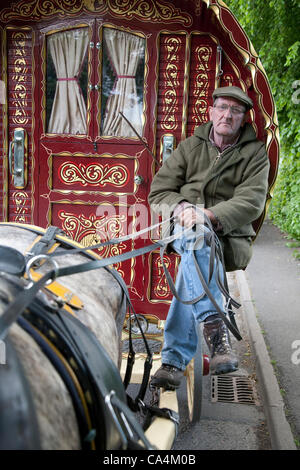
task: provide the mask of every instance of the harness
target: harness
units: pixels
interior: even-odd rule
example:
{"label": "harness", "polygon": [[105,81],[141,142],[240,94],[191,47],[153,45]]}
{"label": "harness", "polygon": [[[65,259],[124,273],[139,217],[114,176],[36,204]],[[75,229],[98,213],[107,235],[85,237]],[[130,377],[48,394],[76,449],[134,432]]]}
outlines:
{"label": "harness", "polygon": [[9,337],[5,339],[6,355],[6,364],[0,364],[0,411],[0,427],[1,431],[0,450],[41,450],[38,428],[37,419],[29,385],[24,371],[15,349]]}
{"label": "harness", "polygon": [[[240,335],[233,317],[232,305],[237,308],[241,306],[229,295],[225,269],[223,285],[218,268],[216,275],[219,286],[227,300],[227,309],[230,321],[216,303],[209,290],[209,282],[213,274],[215,256],[223,262],[221,247],[210,225],[209,229],[211,250],[209,281],[206,282],[196,261],[197,271],[204,290],[203,295],[192,300],[184,300],[178,296],[172,279],[164,263],[164,254],[168,244],[183,234],[173,235],[139,249],[101,260],[92,250],[133,238],[162,224],[160,223],[131,235],[84,248],[63,236],[57,227],[50,227],[46,230],[32,226],[9,223],[23,229],[33,231],[39,235],[25,257],[15,250],[14,262],[11,263],[12,248],[6,258],[9,273],[20,277],[25,271],[30,281],[7,308],[0,318],[0,339],[4,339],[12,323],[17,320],[20,326],[32,335],[53,364],[60,372],[72,397],[81,435],[82,447],[90,449],[144,448],[151,449],[151,445],[144,436],[143,431],[128,407],[134,411],[142,409],[146,416],[146,427],[154,415],[164,416],[176,422],[178,418],[169,410],[145,405],[143,401],[147,386],[152,365],[152,355],[130,300],[127,288],[121,276],[110,265],[138,256],[159,248],[164,271],[172,292],[182,303],[193,304],[205,295],[209,297],[231,332],[240,340]],[[130,381],[135,353],[132,345],[131,324],[129,320],[129,350],[127,367],[123,384],[120,378],[119,372],[95,337],[74,315],[73,308],[80,308],[80,299],[63,288],[55,279],[59,277],[100,268],[106,268],[115,278],[122,288],[126,305],[133,314],[140,329],[147,351],[147,356],[144,367],[144,377],[135,401],[126,395],[125,391]],[[89,262],[59,268],[54,258],[83,252],[90,258]],[[52,269],[42,275],[36,272],[32,274],[31,267],[44,258],[52,264]],[[43,287],[56,295],[56,306],[50,305],[38,293]],[[2,247],[1,254],[8,250],[8,247]],[[67,250],[58,248],[61,243]],[[195,249],[200,240],[195,239]],[[57,295],[58,290],[64,295]],[[206,221],[208,227],[211,221]],[[57,298],[61,299],[60,306]]]}
{"label": "harness", "polygon": [[[77,319],[73,309],[83,308],[79,297],[70,294],[68,290],[55,281],[36,294],[26,310],[17,319],[18,324],[33,338],[58,372],[65,384],[71,396],[77,420],[81,441],[82,448],[87,450],[92,449],[152,449],[151,445],[145,437],[143,430],[131,412],[126,405],[126,393],[118,370],[94,334]],[[24,291],[24,280],[17,277],[24,273],[27,257],[31,262],[36,259],[35,252],[39,253],[38,257],[45,256],[41,254],[59,243],[54,238],[60,231],[51,229],[51,236],[45,231],[45,237],[38,235],[30,249],[25,258],[20,253],[12,248],[0,247],[0,257],[6,264],[0,262],[0,269],[8,271],[8,274],[1,273],[8,283],[12,283],[18,288],[17,297]],[[41,275],[36,272],[29,272],[37,283],[41,283]],[[94,259],[98,256],[93,253],[88,256]],[[75,246],[69,239],[66,243]],[[42,233],[42,229],[37,229],[38,234]],[[2,252],[7,255],[2,258]],[[107,267],[110,273],[112,268]]]}
{"label": "harness", "polygon": [[[82,328],[82,324],[76,317],[61,309],[51,313],[46,309],[44,304],[36,299],[30,306],[30,310],[19,317],[18,323],[36,339],[41,348],[61,375],[72,397],[80,434],[83,449],[94,449],[101,450],[110,449],[131,448],[133,443],[129,442],[125,433],[128,417],[116,419],[120,403],[126,403],[126,396],[118,370],[105,351],[93,333],[87,328]],[[144,437],[141,429],[138,434],[140,439]],[[146,446],[150,445],[143,439]],[[111,395],[113,389],[113,400]],[[111,409],[107,406],[109,402]]]}

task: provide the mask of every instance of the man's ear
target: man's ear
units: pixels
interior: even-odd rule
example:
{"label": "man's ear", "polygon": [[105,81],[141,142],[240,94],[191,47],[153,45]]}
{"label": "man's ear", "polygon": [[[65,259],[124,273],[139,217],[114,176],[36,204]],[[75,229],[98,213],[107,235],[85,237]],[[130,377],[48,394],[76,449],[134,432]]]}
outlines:
{"label": "man's ear", "polygon": [[241,128],[243,128],[246,122],[248,122],[250,115],[249,110],[247,110],[244,115],[241,125]]}
{"label": "man's ear", "polygon": [[209,116],[209,120],[212,121],[212,118],[213,106],[209,106],[208,110]]}

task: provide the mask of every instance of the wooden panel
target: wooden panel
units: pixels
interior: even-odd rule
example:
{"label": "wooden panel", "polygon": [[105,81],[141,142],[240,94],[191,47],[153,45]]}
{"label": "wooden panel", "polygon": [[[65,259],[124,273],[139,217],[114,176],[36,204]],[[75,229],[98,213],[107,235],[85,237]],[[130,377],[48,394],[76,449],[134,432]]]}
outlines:
{"label": "wooden panel", "polygon": [[196,127],[208,121],[208,109],[211,104],[211,95],[215,88],[216,78],[216,67],[217,45],[210,36],[206,35],[194,34],[191,39],[191,47],[190,78],[188,106],[187,133],[188,136],[192,135]]}
{"label": "wooden panel", "polygon": [[[7,29],[7,87],[8,101],[7,105],[8,115],[8,138],[10,142],[13,138],[14,129],[19,128],[25,129],[28,139],[28,158],[27,163],[28,181],[31,182],[31,162],[32,158],[31,149],[32,121],[33,107],[32,103],[33,99],[32,48],[33,48],[32,33],[30,30],[23,30]],[[8,209],[8,220],[23,223],[31,223],[31,183],[30,183],[23,189],[19,190],[14,187],[11,178],[9,174]]]}
{"label": "wooden panel", "polygon": [[161,138],[163,134],[172,133],[175,137],[177,142],[181,141],[182,129],[183,107],[184,83],[185,61],[186,39],[186,35],[172,34],[162,34],[160,37],[160,60],[159,67],[158,90],[157,125],[157,155],[160,155],[160,148]]}
{"label": "wooden panel", "polygon": [[135,162],[134,158],[122,158],[122,155],[118,156],[104,155],[96,157],[95,155],[75,157],[70,157],[55,155],[53,156],[52,179],[52,190],[91,191],[100,191],[103,193],[111,192],[115,193],[133,193],[134,189],[134,172]]}
{"label": "wooden panel", "polygon": [[[149,278],[150,282],[148,294],[149,301],[166,301],[170,302],[172,299],[172,295],[166,278],[164,272],[160,256],[160,254],[154,251],[149,257]],[[179,263],[180,261],[180,257],[174,253],[170,253],[172,254],[164,255],[164,261],[165,265],[170,273],[173,280],[175,280]]]}
{"label": "wooden panel", "polygon": [[[86,246],[98,243],[114,238],[118,238],[127,234],[128,226],[134,226],[133,216],[126,206],[119,206],[104,202],[98,205],[85,204],[81,203],[71,203],[69,200],[68,203],[51,203],[51,210],[52,215],[51,220],[52,224],[56,226],[61,227],[68,236]],[[132,249],[132,241],[127,241],[114,245],[106,246],[96,251],[100,256],[104,258],[117,255]],[[127,284],[130,285],[133,279],[134,274],[133,269],[135,260],[129,260],[114,266],[122,276]]]}
{"label": "wooden panel", "polygon": [[[4,162],[5,144],[4,114],[5,106],[4,99],[4,95],[2,102],[0,101],[0,155],[0,217],[0,222],[6,219],[6,213],[7,209],[5,199],[5,195],[7,191],[6,184],[6,170]],[[4,51],[4,42],[3,37],[4,33],[2,28],[0,28],[0,42],[1,46],[0,61],[0,77],[5,87],[5,75]],[[3,88],[3,94],[5,91]]]}

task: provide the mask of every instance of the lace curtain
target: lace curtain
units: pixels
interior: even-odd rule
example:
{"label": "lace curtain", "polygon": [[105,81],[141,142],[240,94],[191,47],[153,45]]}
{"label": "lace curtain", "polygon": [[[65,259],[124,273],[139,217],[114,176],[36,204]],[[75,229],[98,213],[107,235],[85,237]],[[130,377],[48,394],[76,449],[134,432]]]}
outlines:
{"label": "lace curtain", "polygon": [[135,135],[131,128],[119,113],[121,111],[132,124],[138,133],[142,134],[141,104],[137,93],[135,77],[140,58],[144,53],[144,40],[137,36],[124,32],[108,28],[103,33],[109,57],[110,62],[115,74],[115,83],[106,104],[106,111],[103,123],[102,130],[102,135],[110,135],[128,137]]}
{"label": "lace curtain", "polygon": [[48,40],[48,45],[55,68],[57,77],[56,89],[47,132],[51,133],[86,134],[87,130],[86,125],[86,106],[78,81],[80,70],[86,54],[89,38],[87,28],[81,28],[79,29],[56,33],[50,36]]}

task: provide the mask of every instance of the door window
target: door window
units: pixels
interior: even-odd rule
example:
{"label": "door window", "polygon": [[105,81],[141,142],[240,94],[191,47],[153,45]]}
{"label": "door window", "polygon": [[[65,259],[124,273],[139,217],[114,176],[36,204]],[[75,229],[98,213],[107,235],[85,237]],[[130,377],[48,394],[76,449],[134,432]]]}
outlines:
{"label": "door window", "polygon": [[73,134],[78,135],[87,133],[87,109],[86,105],[87,87],[87,48],[89,40],[88,28],[80,28],[52,34],[47,40],[47,100],[46,104],[47,126],[47,132],[59,134]]}
{"label": "door window", "polygon": [[145,40],[139,36],[111,28],[104,28],[103,33],[102,79],[101,114],[101,132],[103,136],[116,136],[127,137],[136,136],[133,130],[122,117],[120,111],[128,119],[138,133],[142,135],[143,95],[145,52]]}
{"label": "door window", "polygon": [[[122,137],[137,137],[127,120],[141,136],[143,129],[143,107],[144,85],[145,51],[145,39],[137,35],[133,34],[110,27],[103,27],[103,33],[101,75],[101,82],[96,87],[92,82],[89,87],[99,93],[99,102],[101,99],[101,116],[99,122],[101,136]],[[87,123],[88,60],[89,31],[87,26],[51,34],[47,38],[47,62],[46,87],[47,91],[46,106],[46,132],[52,134],[62,134],[85,135],[89,133]],[[95,63],[97,49],[93,49],[94,53],[91,63]],[[122,114],[127,118],[122,118]]]}

